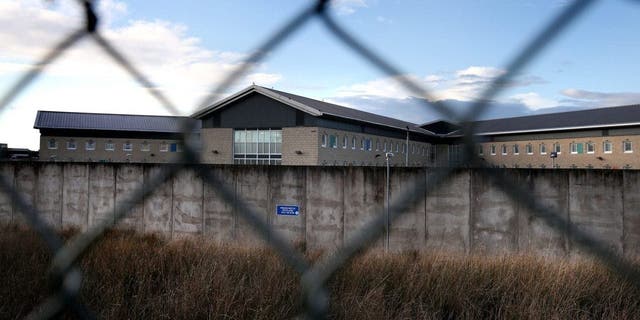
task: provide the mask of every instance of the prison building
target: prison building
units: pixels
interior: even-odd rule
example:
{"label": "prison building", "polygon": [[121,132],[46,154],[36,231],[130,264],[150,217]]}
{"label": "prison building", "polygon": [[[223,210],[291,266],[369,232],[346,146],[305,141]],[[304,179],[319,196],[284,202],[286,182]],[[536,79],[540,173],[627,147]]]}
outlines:
{"label": "prison building", "polygon": [[[181,142],[181,126],[185,117],[91,113],[38,111],[35,122],[34,128],[40,130],[40,159],[46,161],[116,162],[164,163],[173,161],[183,149]],[[196,126],[196,131],[199,130],[199,121]]]}
{"label": "prison building", "polygon": [[202,160],[206,163],[233,164],[272,164],[318,166],[385,166],[385,154],[391,151],[390,166],[429,166],[437,163],[436,145],[440,140],[439,136],[420,127],[416,124],[337,105],[259,86],[252,85],[191,115],[201,121]]}
{"label": "prison building", "polygon": [[[477,150],[478,155],[491,166],[513,168],[583,168],[606,169],[640,169],[640,105],[622,106],[529,116],[489,120],[476,122],[478,143]],[[451,136],[460,135],[454,132]]]}

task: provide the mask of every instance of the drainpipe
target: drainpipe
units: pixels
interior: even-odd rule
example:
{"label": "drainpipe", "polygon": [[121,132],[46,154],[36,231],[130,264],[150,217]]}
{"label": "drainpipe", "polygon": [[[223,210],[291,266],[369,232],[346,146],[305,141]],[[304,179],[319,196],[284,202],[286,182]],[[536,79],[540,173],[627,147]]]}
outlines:
{"label": "drainpipe", "polygon": [[410,127],[406,126],[407,131],[406,140],[405,161],[405,166],[408,167],[409,163],[409,128]]}

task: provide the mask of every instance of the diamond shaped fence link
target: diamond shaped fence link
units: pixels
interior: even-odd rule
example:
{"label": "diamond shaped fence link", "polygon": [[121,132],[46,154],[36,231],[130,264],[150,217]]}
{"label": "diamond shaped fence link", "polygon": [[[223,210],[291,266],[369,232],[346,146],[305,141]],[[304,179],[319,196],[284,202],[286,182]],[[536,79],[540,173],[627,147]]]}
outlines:
{"label": "diamond shaped fence link", "polygon": [[[609,249],[607,245],[574,226],[556,211],[541,204],[523,188],[499,170],[487,168],[475,154],[472,121],[491,108],[489,101],[508,85],[511,79],[536,57],[555,38],[592,6],[595,0],[577,0],[567,7],[533,38],[506,67],[506,73],[495,79],[468,111],[459,115],[445,103],[435,101],[429,91],[407,77],[398,69],[366,46],[336,22],[327,10],[328,0],[318,0],[302,10],[267,39],[235,70],[228,75],[198,106],[203,107],[225,92],[255,65],[271,53],[312,18],[319,18],[325,25],[327,32],[374,67],[394,78],[410,92],[423,98],[425,107],[433,109],[443,116],[463,123],[464,139],[463,160],[459,166],[429,170],[426,184],[414,183],[391,204],[390,220],[393,221],[448,180],[459,167],[478,167],[483,175],[489,178],[509,196],[527,208],[533,216],[539,218],[556,231],[564,233],[569,239],[610,267],[622,278],[627,279],[640,289],[640,272],[619,254]],[[234,201],[234,193],[199,160],[200,154],[191,137],[196,121],[185,120],[182,125],[182,139],[185,149],[181,158],[174,163],[162,167],[161,172],[133,193],[116,211],[114,222],[101,222],[64,244],[52,228],[43,221],[39,213],[4,177],[0,176],[0,191],[10,197],[27,222],[46,243],[53,255],[50,272],[52,294],[26,318],[32,319],[46,319],[56,316],[68,308],[81,319],[90,319],[95,317],[79,300],[78,294],[83,276],[75,265],[79,258],[101,239],[106,229],[126,216],[161,184],[169,180],[182,170],[194,170],[228,203]],[[327,317],[329,296],[325,284],[337,270],[384,233],[385,229],[384,211],[377,212],[374,219],[358,231],[335,252],[322,258],[313,265],[309,265],[302,254],[293,249],[292,245],[266,223],[255,209],[242,199],[235,199],[241,216],[252,225],[263,240],[275,249],[284,261],[300,274],[305,305],[305,317],[320,319]],[[93,8],[94,1],[78,0],[86,15],[85,26],[67,36],[16,82],[0,100],[0,113],[52,63],[87,34],[122,68],[155,98],[166,110],[175,115],[181,114],[176,107],[111,43],[100,35],[97,28],[99,19]]]}

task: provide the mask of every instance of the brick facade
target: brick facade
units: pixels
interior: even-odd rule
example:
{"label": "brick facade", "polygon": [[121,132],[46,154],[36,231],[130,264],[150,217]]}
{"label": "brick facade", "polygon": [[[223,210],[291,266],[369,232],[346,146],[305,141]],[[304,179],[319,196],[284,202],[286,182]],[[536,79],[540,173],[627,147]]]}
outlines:
{"label": "brick facade", "polygon": [[[640,135],[622,135],[620,136],[600,136],[553,139],[554,138],[487,142],[481,144],[483,153],[479,155],[492,165],[511,168],[551,168],[553,163],[560,168],[583,168],[606,169],[640,169]],[[550,156],[555,144],[560,144],[560,151],[553,162]],[[632,152],[623,152],[623,145],[625,141],[631,142]],[[604,152],[604,142],[611,142],[612,152]],[[593,143],[594,149],[592,153],[587,150],[587,143]],[[541,145],[546,146],[546,152],[541,155]],[[571,144],[576,144],[575,152],[571,153]],[[514,145],[518,145],[519,154],[514,153]],[[531,155],[527,151],[527,144],[532,146]],[[495,146],[495,155],[491,153],[491,145]],[[506,154],[502,154],[502,145],[506,146]],[[582,148],[578,148],[578,144],[582,144]]]}
{"label": "brick facade", "polygon": [[[181,141],[175,140],[147,139],[110,138],[74,137],[49,136],[40,136],[40,160],[49,161],[67,161],[90,162],[125,162],[148,163],[162,163],[174,161],[182,148],[178,147]],[[95,149],[91,150],[87,149],[87,141],[93,141]],[[131,151],[123,149],[125,144],[131,144]],[[106,144],[113,144],[113,150],[106,150]],[[55,142],[55,148],[50,148],[50,141]],[[68,143],[75,144],[75,149],[70,149]],[[148,146],[148,151],[143,151],[143,144]],[[171,144],[176,144],[176,148],[173,152],[171,148]],[[161,145],[166,145],[166,151],[161,151]]]}

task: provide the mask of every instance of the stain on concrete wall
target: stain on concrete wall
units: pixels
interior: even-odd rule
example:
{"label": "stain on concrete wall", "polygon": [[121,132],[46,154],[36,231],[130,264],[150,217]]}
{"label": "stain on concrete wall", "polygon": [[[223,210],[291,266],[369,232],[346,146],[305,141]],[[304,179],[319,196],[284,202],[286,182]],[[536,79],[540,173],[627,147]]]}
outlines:
{"label": "stain on concrete wall", "polygon": [[115,205],[116,183],[115,170],[114,166],[102,164],[89,166],[89,174],[90,178],[89,183],[89,225],[93,226],[100,223],[105,223],[107,222],[113,224],[115,221]]}
{"label": "stain on concrete wall", "polygon": [[88,166],[84,165],[68,164],[63,164],[63,185],[62,183],[63,196],[62,225],[77,227],[84,231],[87,227],[88,217]]}
{"label": "stain on concrete wall", "polygon": [[344,238],[344,213],[345,215],[344,203],[352,200],[345,197],[345,186],[344,169],[335,167],[331,168],[307,167],[306,180],[306,209],[307,213],[306,226],[306,243],[311,248],[322,248],[333,249],[340,246],[343,242]]}
{"label": "stain on concrete wall", "polygon": [[[172,235],[173,221],[172,222],[173,203],[173,185],[172,181],[167,181],[154,188],[149,196],[145,198],[144,205],[144,224],[145,232],[155,232],[170,236]],[[158,177],[162,170],[162,166],[150,165],[144,167],[144,184],[149,185],[154,177]]]}
{"label": "stain on concrete wall", "polygon": [[62,225],[62,201],[63,197],[61,188],[63,177],[62,166],[51,164],[46,164],[39,167],[36,188],[37,207],[43,218],[48,224],[59,229]]}
{"label": "stain on concrete wall", "polygon": [[203,182],[192,169],[180,171],[173,180],[173,229],[174,237],[184,234],[201,234],[203,229],[203,214],[202,210],[203,198]]}
{"label": "stain on concrete wall", "polygon": [[[449,252],[470,252],[469,226],[470,212],[470,197],[464,195],[470,192],[470,176],[469,171],[459,171],[448,180],[448,182],[443,184],[427,196],[425,206],[426,219],[425,226],[426,248],[428,249]],[[431,172],[425,172],[427,183],[430,183],[429,179]]]}
{"label": "stain on concrete wall", "polygon": [[[118,211],[120,207],[132,205],[131,198],[134,192],[142,187],[144,178],[142,165],[123,164],[123,165],[116,167],[116,172],[115,201],[116,211]],[[143,206],[139,204],[133,207],[124,218],[118,222],[118,227],[135,230],[142,231],[144,230],[143,223]]]}

